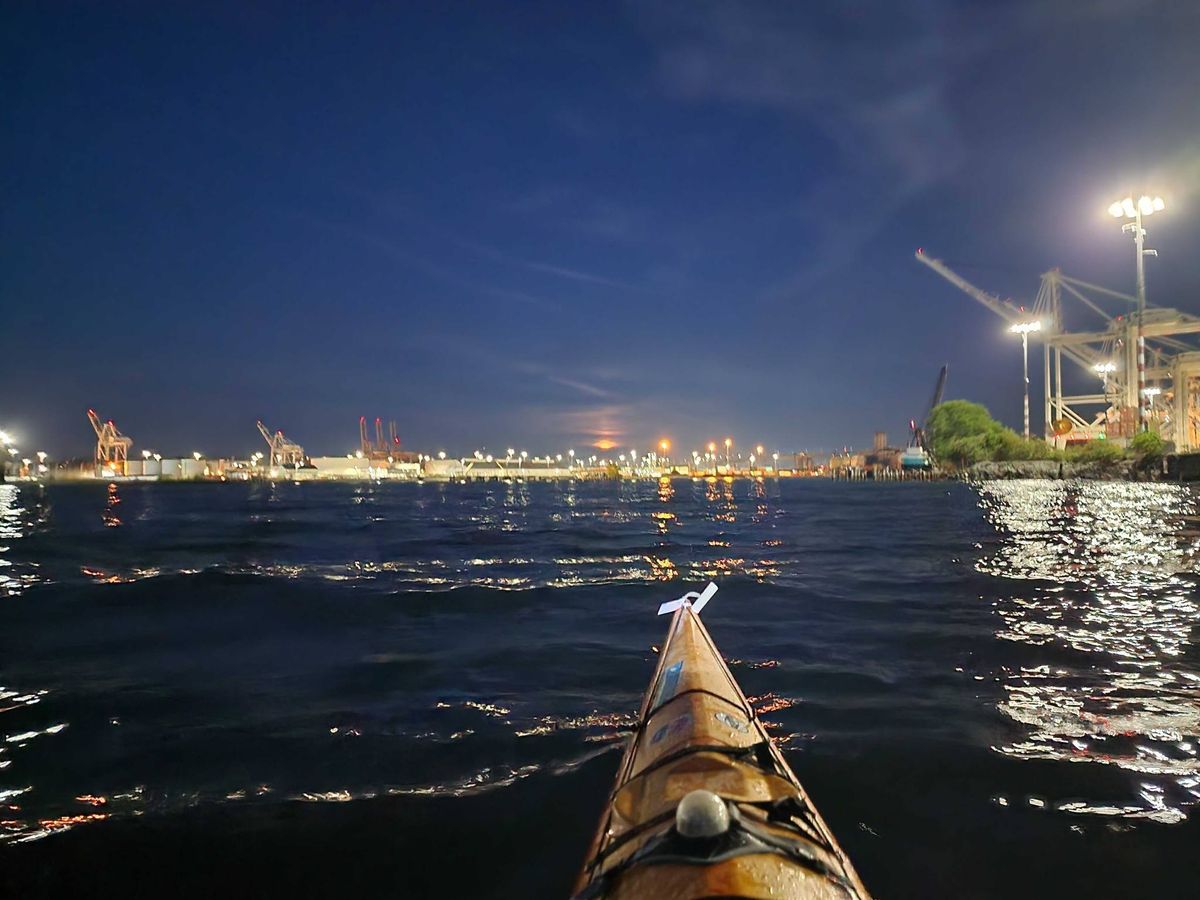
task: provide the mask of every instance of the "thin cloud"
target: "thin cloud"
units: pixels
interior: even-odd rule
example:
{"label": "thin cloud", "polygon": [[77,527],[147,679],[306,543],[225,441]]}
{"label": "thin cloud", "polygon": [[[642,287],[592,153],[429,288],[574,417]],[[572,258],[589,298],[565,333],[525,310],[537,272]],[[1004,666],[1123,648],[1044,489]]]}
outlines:
{"label": "thin cloud", "polygon": [[500,299],[518,302],[548,311],[561,309],[560,305],[522,291],[505,288],[479,282],[462,276],[373,233],[306,214],[300,214],[309,224],[355,238],[362,243],[407,266],[421,271],[442,282],[476,293]]}
{"label": "thin cloud", "polygon": [[550,376],[548,379],[555,383],[572,388],[584,394],[600,398],[608,398],[612,396],[611,392],[593,385],[580,381],[559,376]]}
{"label": "thin cloud", "polygon": [[845,7],[769,4],[688,3],[681,6],[655,7],[648,20],[651,28],[662,35],[656,73],[661,87],[670,95],[686,101],[720,101],[769,109],[797,118],[835,144],[848,167],[871,174],[900,193],[931,183],[959,164],[963,151],[944,97],[949,71],[964,49],[946,40],[939,24],[946,18],[937,3],[896,4],[888,0]]}
{"label": "thin cloud", "polygon": [[596,274],[549,263],[528,260],[504,251],[494,246],[446,234],[448,239],[486,259],[506,265],[581,282],[629,290],[637,290],[634,285]]}

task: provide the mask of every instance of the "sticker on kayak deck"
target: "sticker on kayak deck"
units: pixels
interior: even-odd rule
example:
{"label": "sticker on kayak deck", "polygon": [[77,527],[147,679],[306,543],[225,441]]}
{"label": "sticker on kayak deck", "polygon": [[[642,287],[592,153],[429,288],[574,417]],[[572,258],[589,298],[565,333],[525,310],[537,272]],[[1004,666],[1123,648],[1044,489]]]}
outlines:
{"label": "sticker on kayak deck", "polygon": [[683,667],[683,661],[681,660],[670,667],[665,671],[653,706],[657,707],[667,700],[673,697],[677,688]]}
{"label": "sticker on kayak deck", "polygon": [[713,715],[717,721],[739,732],[744,733],[748,732],[748,723],[724,711],[718,711]]}
{"label": "sticker on kayak deck", "polygon": [[673,741],[683,736],[688,732],[692,719],[690,714],[686,713],[666,724],[660,727],[654,734],[651,739],[651,745],[655,745],[665,738],[670,737]]}

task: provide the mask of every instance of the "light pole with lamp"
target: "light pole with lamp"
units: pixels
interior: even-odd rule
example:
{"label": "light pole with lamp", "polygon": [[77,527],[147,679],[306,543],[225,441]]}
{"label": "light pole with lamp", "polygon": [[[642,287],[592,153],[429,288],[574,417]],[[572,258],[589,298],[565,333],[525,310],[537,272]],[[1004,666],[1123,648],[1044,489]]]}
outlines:
{"label": "light pole with lamp", "polygon": [[1110,398],[1110,375],[1118,369],[1117,365],[1113,362],[1110,361],[1094,365],[1093,369],[1099,376],[1102,380],[1104,395],[1106,406],[1105,417],[1105,421],[1109,422]]}
{"label": "light pole with lamp", "polygon": [[1157,256],[1157,251],[1144,249],[1144,241],[1146,232],[1142,225],[1142,219],[1166,207],[1162,197],[1141,195],[1135,202],[1131,196],[1111,204],[1107,210],[1115,218],[1132,219],[1121,226],[1123,232],[1133,234],[1136,250],[1137,341],[1137,370],[1139,430],[1144,432],[1148,427],[1148,400],[1145,381],[1145,346],[1143,324],[1146,300],[1145,293],[1144,258],[1148,255]]}
{"label": "light pole with lamp", "polygon": [[1026,440],[1030,440],[1029,389],[1028,350],[1028,336],[1030,332],[1039,332],[1042,326],[1040,320],[1022,323],[1015,323],[1010,328],[1011,332],[1020,334],[1022,338],[1023,360],[1024,398],[1023,414],[1024,436]]}

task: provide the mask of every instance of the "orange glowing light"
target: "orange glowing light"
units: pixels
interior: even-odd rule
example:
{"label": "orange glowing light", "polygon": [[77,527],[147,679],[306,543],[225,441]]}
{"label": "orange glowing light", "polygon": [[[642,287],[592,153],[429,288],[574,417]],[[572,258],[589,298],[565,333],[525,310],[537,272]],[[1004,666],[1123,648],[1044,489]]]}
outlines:
{"label": "orange glowing light", "polygon": [[708,452],[716,452],[716,443],[711,441],[708,445]]}
{"label": "orange glowing light", "polygon": [[617,446],[616,442],[606,438],[601,438],[592,444],[596,448],[605,451],[613,449]]}
{"label": "orange glowing light", "polygon": [[664,438],[660,441],[659,446],[661,450],[665,453],[669,449],[670,445],[670,441]]}

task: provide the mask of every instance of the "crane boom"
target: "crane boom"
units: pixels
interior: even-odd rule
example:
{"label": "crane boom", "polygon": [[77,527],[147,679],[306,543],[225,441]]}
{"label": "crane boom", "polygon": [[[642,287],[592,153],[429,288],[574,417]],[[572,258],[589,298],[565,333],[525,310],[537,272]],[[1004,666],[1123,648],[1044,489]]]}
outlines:
{"label": "crane boom", "polygon": [[915,254],[916,259],[1001,317],[1012,324],[1027,318],[1028,314],[1011,301],[1002,299],[975,286],[946,266],[941,260],[933,258],[924,253],[923,248],[919,248]]}
{"label": "crane boom", "polygon": [[927,427],[929,418],[934,408],[941,404],[944,392],[948,374],[948,364],[944,364],[940,371],[931,403],[925,417],[924,427]]}
{"label": "crane boom", "polygon": [[[1029,310],[1023,310],[1011,301],[1002,299],[986,292],[972,284],[945,265],[943,261],[928,256],[921,248],[915,252],[915,258],[1011,324],[1028,320],[1031,314]],[[1048,329],[1039,332],[1061,349],[1062,355],[1078,365],[1092,377],[1095,373],[1095,366],[1105,361],[1107,356],[1090,347],[1065,345],[1062,341],[1057,314],[1052,311]],[[1069,280],[1058,273],[1054,274],[1061,281]],[[1032,336],[1036,340],[1040,334],[1035,332]]]}

